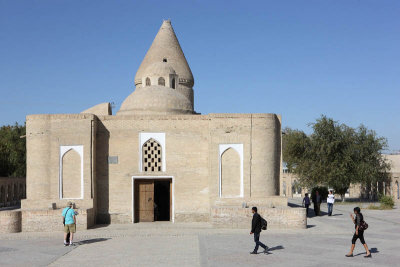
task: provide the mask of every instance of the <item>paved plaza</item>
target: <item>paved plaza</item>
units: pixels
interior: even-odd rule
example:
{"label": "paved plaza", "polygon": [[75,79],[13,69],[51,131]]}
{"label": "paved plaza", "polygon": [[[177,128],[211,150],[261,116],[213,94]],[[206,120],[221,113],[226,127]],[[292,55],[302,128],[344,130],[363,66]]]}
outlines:
{"label": "paved plaza", "polygon": [[[78,231],[76,238],[77,245],[73,247],[64,247],[62,243],[62,232],[4,234],[0,236],[0,266],[161,266],[315,266],[323,264],[325,266],[400,266],[399,246],[400,232],[400,210],[385,211],[375,210],[362,210],[369,227],[364,236],[373,256],[370,260],[364,258],[364,249],[358,241],[353,258],[345,258],[344,255],[348,252],[354,228],[348,215],[354,205],[334,205],[334,216],[312,217],[308,219],[308,230],[270,230],[262,232],[261,241],[270,247],[268,254],[249,255],[254,246],[254,243],[248,229],[214,229],[205,224],[142,223],[138,224],[112,225],[88,230]],[[323,204],[322,211],[326,212],[327,208]],[[291,200],[295,205],[297,200]]]}

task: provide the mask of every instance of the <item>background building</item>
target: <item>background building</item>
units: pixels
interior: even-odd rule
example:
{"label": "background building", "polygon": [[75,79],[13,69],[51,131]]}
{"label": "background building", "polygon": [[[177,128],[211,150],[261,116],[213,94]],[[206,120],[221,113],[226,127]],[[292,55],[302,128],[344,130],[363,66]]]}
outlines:
{"label": "background building", "polygon": [[[368,199],[372,197],[376,198],[377,195],[382,194],[387,195],[391,195],[395,201],[400,201],[400,190],[399,186],[400,180],[400,153],[393,154],[383,154],[383,157],[389,161],[391,165],[390,176],[390,182],[382,182],[375,185],[371,185],[367,187],[359,184],[351,184],[350,187],[345,195],[346,198],[355,198]],[[302,187],[300,185],[298,177],[294,174],[289,172],[288,168],[286,167],[286,163],[283,164],[282,172],[280,182],[281,186],[280,191],[280,196],[286,196],[291,198],[296,197],[304,197],[304,193],[309,193],[312,191],[310,189]],[[372,190],[376,193],[372,195],[370,193]]]}

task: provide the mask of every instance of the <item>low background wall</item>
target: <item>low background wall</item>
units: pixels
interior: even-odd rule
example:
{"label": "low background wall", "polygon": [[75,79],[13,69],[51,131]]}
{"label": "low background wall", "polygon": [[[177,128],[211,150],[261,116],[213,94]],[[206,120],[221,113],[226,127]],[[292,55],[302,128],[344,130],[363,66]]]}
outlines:
{"label": "low background wall", "polygon": [[[25,199],[21,200],[21,209],[24,210],[35,210],[56,209],[62,209],[66,207],[68,200],[50,199]],[[78,199],[71,201],[75,204],[74,209],[84,209],[82,210],[93,208],[93,199],[87,199],[89,200],[83,199]]]}
{"label": "low background wall", "polygon": [[5,211],[0,211],[0,234],[3,233],[12,233],[21,232],[21,210],[3,210]]}
{"label": "low background wall", "polygon": [[[306,212],[304,208],[300,208],[280,207],[276,208],[262,207],[257,207],[260,215],[268,221],[268,228],[277,229],[307,229],[307,223]],[[251,228],[252,215],[251,208],[228,207],[215,206],[211,208],[211,222],[214,227],[225,228]]]}
{"label": "low background wall", "polygon": [[232,206],[241,207],[246,204],[246,207],[259,206],[267,207],[271,208],[280,207],[287,207],[288,205],[288,201],[287,197],[277,196],[268,196],[270,197],[258,198],[245,198],[241,199],[235,198],[218,198],[214,200],[214,206]]}
{"label": "low background wall", "polygon": [[[63,229],[62,209],[57,209],[53,210],[22,210],[22,231],[26,232],[37,231],[43,232],[46,231],[59,231]],[[94,214],[93,209],[78,209],[76,210],[79,214],[76,216],[77,220],[77,229],[88,229],[94,225]]]}

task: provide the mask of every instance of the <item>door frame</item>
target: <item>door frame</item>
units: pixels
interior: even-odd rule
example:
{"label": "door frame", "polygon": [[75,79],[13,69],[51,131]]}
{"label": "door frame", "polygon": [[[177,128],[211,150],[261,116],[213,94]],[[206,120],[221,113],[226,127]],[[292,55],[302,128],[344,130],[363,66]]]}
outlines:
{"label": "door frame", "polygon": [[170,209],[171,216],[170,220],[173,224],[174,222],[175,215],[174,208],[174,202],[175,200],[174,195],[175,187],[174,176],[132,176],[132,223],[134,223],[136,218],[135,217],[135,180],[158,180],[167,179],[171,180],[171,187],[172,189],[170,193],[170,196],[172,200],[170,204]]}

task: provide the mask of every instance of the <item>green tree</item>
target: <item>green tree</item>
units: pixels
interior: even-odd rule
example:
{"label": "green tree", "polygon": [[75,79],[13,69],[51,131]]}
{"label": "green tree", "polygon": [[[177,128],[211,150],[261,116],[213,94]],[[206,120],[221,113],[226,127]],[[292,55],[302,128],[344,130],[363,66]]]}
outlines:
{"label": "green tree", "polygon": [[381,155],[381,151],[387,147],[387,142],[385,138],[377,137],[375,132],[362,125],[355,129],[339,123],[325,116],[321,116],[315,123],[310,124],[313,130],[312,134],[308,135],[299,130],[285,129],[283,139],[283,157],[289,169],[299,176],[301,184],[308,187],[312,187],[318,185],[323,185],[332,187],[336,193],[340,194],[344,201],[344,196],[351,183],[371,184],[380,181],[388,181],[390,166]]}
{"label": "green tree", "polygon": [[7,177],[26,177],[26,140],[25,136],[26,132],[26,127],[16,123],[15,125],[11,125],[5,126],[0,127],[0,176]]}

